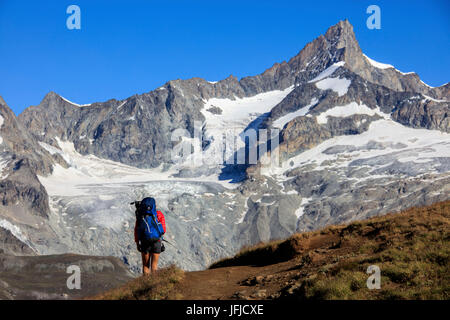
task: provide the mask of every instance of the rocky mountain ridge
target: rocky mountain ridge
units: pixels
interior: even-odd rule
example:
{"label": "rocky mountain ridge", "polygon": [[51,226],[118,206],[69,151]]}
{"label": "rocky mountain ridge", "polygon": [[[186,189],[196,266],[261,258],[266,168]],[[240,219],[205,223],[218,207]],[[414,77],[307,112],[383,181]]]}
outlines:
{"label": "rocky mountain ridge", "polygon": [[[404,74],[393,68],[380,69],[372,65],[362,52],[356,40],[353,28],[348,21],[344,20],[332,27],[323,35],[313,41],[286,63],[276,64],[259,75],[238,79],[232,76],[214,84],[199,78],[171,81],[151,92],[133,96],[121,101],[113,100],[80,107],[51,92],[43,99],[39,106],[31,107],[19,115],[20,122],[27,127],[37,140],[56,146],[55,137],[73,142],[76,150],[82,154],[93,154],[99,157],[142,168],[153,168],[165,163],[170,163],[170,152],[175,144],[169,139],[174,129],[187,129],[192,135],[195,120],[204,122],[205,118],[200,111],[204,107],[204,102],[212,98],[231,99],[249,97],[265,92],[276,90],[283,90],[291,86],[306,83],[335,63],[345,62],[344,67],[368,82],[399,92],[421,93],[429,95],[431,104],[436,104],[438,99],[445,99],[443,87],[431,88],[421,82],[417,74],[412,73]],[[415,112],[420,116],[405,115],[408,106],[397,111],[403,122],[417,127],[430,126],[427,120],[431,108],[421,105]],[[441,130],[447,131],[449,126],[447,121],[441,126]]]}

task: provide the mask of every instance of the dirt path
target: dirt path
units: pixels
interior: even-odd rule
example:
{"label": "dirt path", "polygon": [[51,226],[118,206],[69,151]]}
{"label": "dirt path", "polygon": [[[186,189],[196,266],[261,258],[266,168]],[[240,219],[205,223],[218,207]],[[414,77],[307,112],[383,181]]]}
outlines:
{"label": "dirt path", "polygon": [[264,298],[269,295],[273,291],[279,290],[279,281],[277,287],[264,285],[264,291],[260,292],[259,286],[264,282],[264,279],[271,278],[275,276],[286,276],[286,271],[292,267],[292,262],[286,262],[262,267],[252,266],[236,266],[186,273],[185,278],[181,284],[180,289],[183,299],[190,300],[216,300],[241,299],[244,297],[250,299],[259,299]]}
{"label": "dirt path", "polygon": [[180,289],[184,299],[192,300],[219,299],[230,299],[234,294],[242,289],[239,283],[247,279],[258,272],[251,267],[229,267],[225,268],[186,273],[186,277],[182,284]]}
{"label": "dirt path", "polygon": [[[258,299],[264,299],[275,293],[279,292],[289,284],[295,283],[298,279],[299,271],[299,267],[301,256],[284,262],[276,263],[263,266],[240,266],[224,267],[195,272],[189,272],[185,273],[185,278],[182,282],[180,288],[180,292],[184,299],[191,300]],[[304,241],[305,248],[307,247],[309,252],[322,247],[327,248],[340,239],[335,235],[319,235]],[[323,260],[327,260],[327,249],[316,256]]]}

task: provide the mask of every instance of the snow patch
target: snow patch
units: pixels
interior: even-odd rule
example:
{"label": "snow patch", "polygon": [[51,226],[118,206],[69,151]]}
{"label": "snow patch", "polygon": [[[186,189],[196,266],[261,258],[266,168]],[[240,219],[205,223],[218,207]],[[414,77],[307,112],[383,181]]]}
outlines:
{"label": "snow patch", "polygon": [[[293,90],[293,86],[292,86],[284,90],[278,90],[262,93],[251,97],[237,98],[235,100],[214,98],[208,100],[202,110],[201,110],[206,119],[207,124],[222,126],[227,126],[230,124],[235,124],[241,127],[246,126],[256,117],[256,114],[262,114],[271,111],[272,108],[280,102]],[[215,106],[220,107],[222,114],[213,114],[204,111]]]}
{"label": "snow patch", "polygon": [[69,103],[78,107],[86,107],[92,105],[90,104],[85,104],[81,105],[73,102],[61,96],[60,96],[63,100]]}
{"label": "snow patch", "polygon": [[10,231],[16,238],[25,243],[28,244],[28,240],[26,236],[22,233],[21,229],[15,225],[4,219],[0,219],[0,227]]}
{"label": "snow patch", "polygon": [[435,99],[431,97],[424,94],[421,95],[425,97],[425,100],[430,100],[436,102],[448,102],[447,100],[443,100]]}
{"label": "snow patch", "polygon": [[419,80],[421,83],[430,88],[435,88],[427,84],[421,80]]}
{"label": "snow patch", "polygon": [[416,154],[414,162],[423,163],[426,159],[443,157],[450,158],[450,134],[436,130],[409,128],[389,119],[380,119],[371,123],[367,131],[357,135],[345,135],[332,138],[325,141],[311,149],[305,151],[296,156],[286,160],[278,167],[273,166],[261,169],[261,173],[268,176],[276,175],[278,180],[283,177],[285,172],[292,170],[294,168],[314,163],[319,164],[314,170],[322,170],[325,168],[321,164],[325,161],[330,161],[334,167],[345,167],[354,160],[385,155],[399,151],[390,147],[380,149],[360,151],[345,153],[350,156],[346,160],[337,161],[341,154],[327,154],[322,151],[337,145],[350,145],[358,148],[366,145],[371,141],[395,144],[401,143],[407,146],[401,150],[406,153],[409,150],[413,150]]}
{"label": "snow patch", "polygon": [[395,68],[392,65],[378,62],[370,58],[364,54],[363,54],[366,59],[368,60],[371,65],[377,68],[382,69]]}
{"label": "snow patch", "polygon": [[[38,143],[47,151],[52,155],[57,154],[63,153],[62,152],[62,151],[50,145],[40,141]],[[81,137],[80,138],[81,140]]]}
{"label": "snow patch", "polygon": [[340,67],[344,65],[345,65],[345,63],[344,61],[340,61],[340,62],[335,63],[323,71],[317,76],[313,79],[307,82],[309,82],[310,83],[318,81],[330,76],[331,75]]}
{"label": "snow patch", "polygon": [[314,97],[311,101],[309,105],[305,106],[294,112],[289,113],[279,118],[275,121],[273,122],[272,126],[276,128],[282,129],[285,125],[285,124],[298,117],[306,115],[313,106],[314,106],[318,103],[318,99]]}
{"label": "snow patch", "polygon": [[118,110],[122,108],[127,102],[127,100],[126,100],[120,104],[117,108],[116,110]]}
{"label": "snow patch", "polygon": [[216,175],[212,175],[199,178],[176,178],[172,176],[179,171],[172,169],[164,171],[162,167],[151,169],[141,169],[113,161],[99,158],[93,155],[82,155],[77,152],[72,142],[62,141],[56,137],[59,149],[40,142],[43,147],[52,154],[59,153],[70,167],[65,168],[58,164],[54,165],[52,174],[48,176],[38,176],[40,181],[46,189],[50,196],[67,196],[90,195],[90,185],[108,185],[150,182],[155,183],[159,181],[162,183],[190,182],[195,183],[215,183],[219,184],[227,189],[233,189],[239,185],[232,185],[225,181],[220,181]]}
{"label": "snow patch", "polygon": [[248,205],[247,203],[250,198],[251,197],[247,197],[244,202],[244,207],[243,212],[242,212],[240,217],[237,222],[235,222],[236,225],[239,224],[243,223],[247,214],[247,212],[249,208],[248,209]]}
{"label": "snow patch", "polygon": [[8,160],[2,159],[0,159],[0,180],[3,180],[7,178],[7,175],[5,175],[4,176],[3,171],[8,165]]}
{"label": "snow patch", "polygon": [[304,209],[305,205],[309,203],[312,199],[313,198],[302,198],[300,206],[295,212],[295,214],[298,220],[304,213]]}
{"label": "snow patch", "polygon": [[316,117],[318,124],[326,124],[328,119],[327,118],[328,116],[339,117],[346,117],[351,116],[355,114],[365,114],[371,116],[377,114],[385,118],[390,116],[384,113],[383,113],[378,109],[372,109],[363,104],[359,104],[355,102],[352,102],[348,104],[343,106],[336,106],[322,113]]}
{"label": "snow patch", "polygon": [[337,93],[338,93],[339,96],[346,94],[351,83],[351,80],[349,80],[345,78],[326,78],[315,83],[316,87],[322,90],[326,90],[330,89]]}

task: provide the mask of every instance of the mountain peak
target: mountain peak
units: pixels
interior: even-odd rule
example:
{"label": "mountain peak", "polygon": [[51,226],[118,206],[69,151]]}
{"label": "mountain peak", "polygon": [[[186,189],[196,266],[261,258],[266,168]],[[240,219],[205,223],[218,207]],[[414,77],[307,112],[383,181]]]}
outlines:
{"label": "mountain peak", "polygon": [[334,31],[349,32],[353,32],[353,27],[351,23],[350,23],[348,19],[343,19],[345,20],[341,20],[333,26],[329,27],[326,33],[327,34]]}
{"label": "mountain peak", "polygon": [[345,48],[345,52],[344,59],[354,58],[355,55],[361,55],[362,52],[360,48],[354,32],[353,27],[348,20],[341,20],[336,24],[330,27],[327,31],[324,36],[330,45],[336,49],[340,49]]}
{"label": "mountain peak", "polygon": [[41,104],[45,102],[49,102],[56,99],[57,98],[61,98],[60,95],[59,95],[55,92],[53,91],[51,91],[47,93],[44,97],[41,102]]}
{"label": "mountain peak", "polygon": [[325,34],[321,35],[308,44],[300,51],[298,55],[292,58],[288,63],[296,72],[312,72],[308,79],[313,78],[319,73],[334,63],[341,61],[345,61],[347,65],[351,65],[356,61],[362,57],[362,52],[356,39],[352,26],[348,20],[341,20],[336,24],[328,28]]}

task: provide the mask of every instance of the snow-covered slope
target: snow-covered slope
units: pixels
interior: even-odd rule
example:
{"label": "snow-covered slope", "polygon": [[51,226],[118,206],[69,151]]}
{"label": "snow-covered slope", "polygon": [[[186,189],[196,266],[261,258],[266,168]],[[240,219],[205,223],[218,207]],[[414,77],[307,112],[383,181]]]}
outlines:
{"label": "snow-covered slope", "polygon": [[92,105],[90,104],[85,104],[81,105],[73,102],[61,96],[62,99],[67,102],[75,106],[80,107],[86,107]]}
{"label": "snow-covered slope", "polygon": [[[409,162],[422,165],[422,168],[411,168],[411,174],[417,170],[427,173],[435,171],[441,173],[449,169],[447,164],[450,160],[450,134],[435,130],[417,129],[409,128],[389,119],[383,119],[371,123],[367,131],[357,135],[345,135],[332,138],[284,162],[281,167],[265,168],[264,173],[268,175],[275,174],[283,174],[298,167],[314,164],[316,170],[334,167],[345,167],[359,163],[364,167],[370,168],[367,173],[378,172],[383,168],[397,161],[402,163]],[[379,166],[369,166],[369,159],[381,159],[385,157],[385,161],[381,161]]]}
{"label": "snow-covered slope", "polygon": [[[250,97],[230,99],[225,99],[213,98],[206,101],[201,111],[206,120],[202,124],[201,135],[190,139],[184,139],[185,143],[192,144],[196,147],[192,156],[186,158],[184,165],[190,168],[196,167],[211,166],[217,169],[226,164],[233,164],[233,154],[245,147],[245,135],[251,136],[256,133],[262,121],[267,117],[268,113],[292,91],[294,87],[292,86],[282,90],[276,90],[263,93]],[[200,148],[206,140],[207,146]]]}
{"label": "snow-covered slope", "polygon": [[352,102],[348,104],[343,106],[336,106],[322,113],[316,117],[318,123],[323,124],[327,123],[327,118],[331,116],[334,117],[348,117],[357,114],[363,114],[372,116],[375,115],[379,115],[385,118],[390,118],[389,114],[385,114],[378,109],[372,109],[363,104],[359,104],[355,102]]}
{"label": "snow-covered slope", "polygon": [[153,181],[170,181],[174,182],[178,181],[207,182],[217,183],[232,189],[233,186],[224,181],[220,181],[216,176],[211,176],[199,178],[179,178],[172,176],[177,172],[174,168],[163,171],[162,168],[148,169],[141,169],[125,165],[120,163],[90,155],[83,156],[76,151],[72,142],[58,140],[59,148],[53,147],[41,142],[41,145],[52,154],[58,153],[70,165],[67,169],[58,164],[54,166],[53,174],[46,176],[38,176],[41,182],[45,187],[50,196],[69,196],[86,195],[90,194],[89,186],[94,185],[138,183]]}
{"label": "snow-covered slope", "polygon": [[308,106],[303,107],[296,111],[287,114],[279,118],[275,121],[272,124],[273,127],[281,129],[285,126],[285,124],[294,119],[300,116],[304,116],[308,113],[311,108],[315,106],[318,102],[318,98],[312,98],[310,104],[306,105]]}
{"label": "snow-covered slope", "polygon": [[310,82],[315,82],[326,78],[330,76],[340,67],[345,65],[345,63],[344,61],[340,61],[335,63],[323,71],[317,76],[313,79],[308,82],[312,83]]}
{"label": "snow-covered slope", "polygon": [[319,89],[324,90],[332,90],[337,93],[338,93],[339,97],[347,93],[348,87],[350,86],[351,82],[351,81],[345,78],[336,78],[328,77],[330,78],[325,78],[317,82],[316,81],[316,85]]}
{"label": "snow-covered slope", "polygon": [[381,63],[374,60],[365,55],[363,56],[369,61],[371,65],[377,68],[382,69],[394,68],[395,67],[389,64]]}

